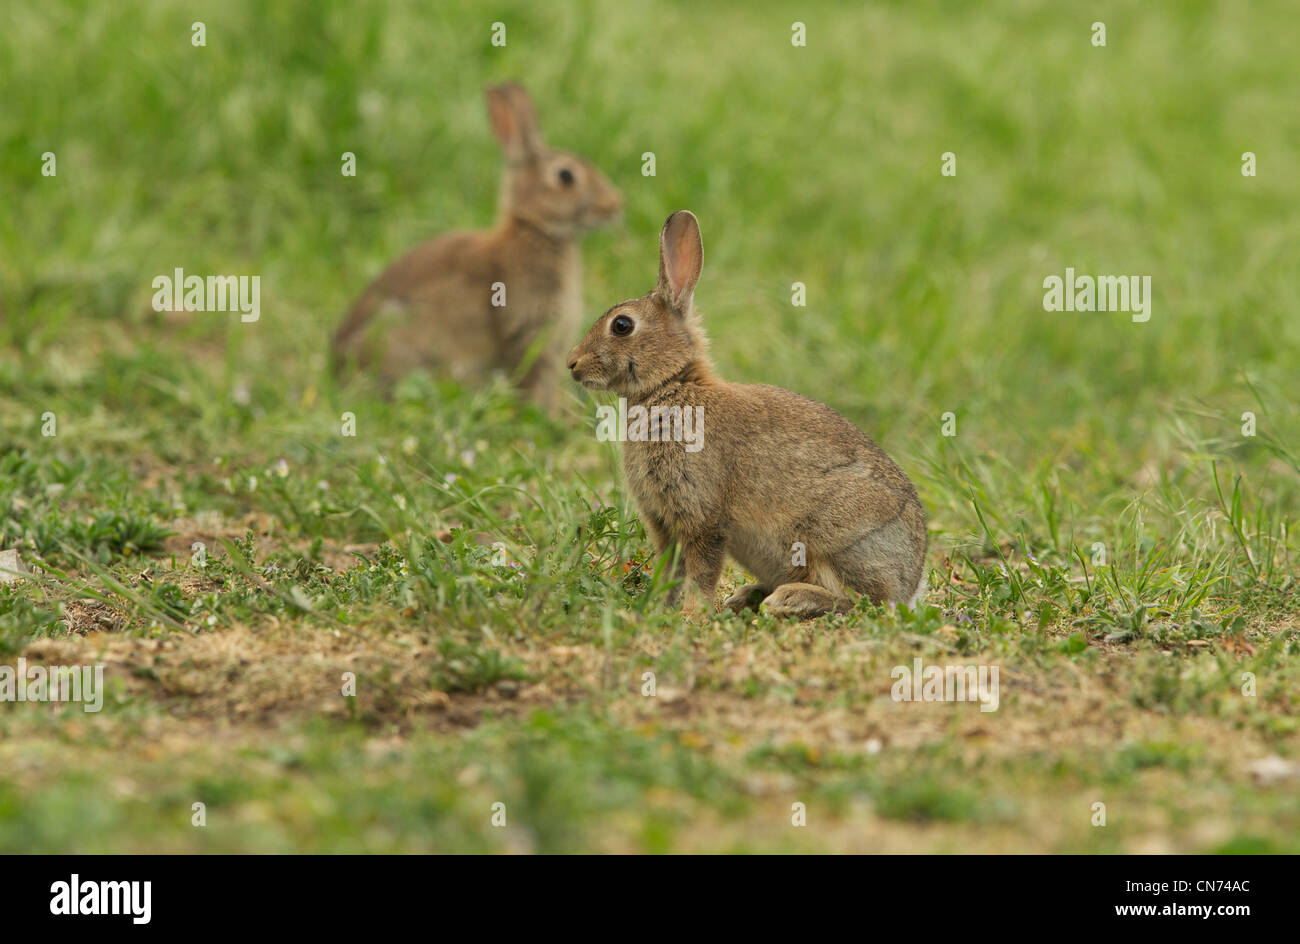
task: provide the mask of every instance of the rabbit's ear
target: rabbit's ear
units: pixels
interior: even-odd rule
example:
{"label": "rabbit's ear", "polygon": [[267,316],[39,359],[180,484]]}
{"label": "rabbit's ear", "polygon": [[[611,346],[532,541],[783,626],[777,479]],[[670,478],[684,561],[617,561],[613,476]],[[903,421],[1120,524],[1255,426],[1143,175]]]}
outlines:
{"label": "rabbit's ear", "polygon": [[493,130],[509,160],[515,164],[541,155],[543,148],[543,143],[537,123],[535,111],[528,93],[515,82],[487,87],[485,92]]}
{"label": "rabbit's ear", "polygon": [[689,310],[694,290],[702,270],[702,238],[697,218],[689,210],[676,211],[669,217],[661,230],[659,278],[656,293],[681,315]]}

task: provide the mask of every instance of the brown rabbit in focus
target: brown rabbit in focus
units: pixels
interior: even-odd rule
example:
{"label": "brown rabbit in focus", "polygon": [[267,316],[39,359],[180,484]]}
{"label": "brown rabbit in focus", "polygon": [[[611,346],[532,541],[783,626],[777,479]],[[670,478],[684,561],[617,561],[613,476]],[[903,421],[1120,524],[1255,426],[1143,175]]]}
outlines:
{"label": "brown rabbit in focus", "polygon": [[[727,553],[759,581],[739,589],[724,602],[736,611],[759,603],[771,613],[809,618],[851,606],[846,587],[879,602],[916,603],[923,595],[926,519],[915,488],[898,466],[852,423],[827,406],[776,386],[732,384],[716,376],[693,306],[693,292],[702,270],[702,242],[697,218],[687,210],[668,218],[661,232],[659,282],[651,293],[609,308],[567,358],[572,377],[588,389],[614,392],[626,398],[629,419],[637,406],[649,408],[650,421],[635,438],[631,422],[623,449],[625,475],[647,530],[660,554],[675,543],[680,550],[679,577],[685,576],[688,613],[710,608]],[[699,437],[691,450],[666,434],[681,429],[674,408],[693,414]]]}
{"label": "brown rabbit in focus", "polygon": [[513,375],[532,400],[552,410],[559,404],[559,359],[575,334],[581,319],[581,259],[579,240],[584,231],[612,222],[622,209],[622,194],[603,174],[581,157],[550,149],[543,141],[530,98],[521,85],[510,83],[486,88],[489,119],[506,156],[498,222],[491,230],[450,233],[419,245],[393,263],[366,289],[336,332],[332,346],[335,375],[342,380],[353,366],[376,371],[387,388],[415,367],[442,370],[459,380],[474,382],[497,370]]}

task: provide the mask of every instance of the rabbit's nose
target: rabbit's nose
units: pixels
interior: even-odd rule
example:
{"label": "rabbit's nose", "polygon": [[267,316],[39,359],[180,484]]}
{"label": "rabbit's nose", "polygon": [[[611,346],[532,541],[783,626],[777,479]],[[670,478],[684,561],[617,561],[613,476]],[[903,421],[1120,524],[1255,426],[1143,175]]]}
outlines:
{"label": "rabbit's nose", "polygon": [[571,372],[574,371],[578,363],[578,359],[576,356],[570,355],[567,363],[567,367]]}

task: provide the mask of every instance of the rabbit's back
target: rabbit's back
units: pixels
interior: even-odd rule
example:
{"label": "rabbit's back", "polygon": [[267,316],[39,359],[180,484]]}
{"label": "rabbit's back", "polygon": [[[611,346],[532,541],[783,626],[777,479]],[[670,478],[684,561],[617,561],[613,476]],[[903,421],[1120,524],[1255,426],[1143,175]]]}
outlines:
{"label": "rabbit's back", "polygon": [[823,403],[779,387],[767,385],[729,385],[730,412],[736,418],[728,448],[735,501],[751,505],[755,515],[765,508],[771,513],[784,509],[791,518],[818,516],[824,525],[830,522],[879,524],[894,518],[916,490],[891,458],[853,423]]}
{"label": "rabbit's back", "polygon": [[486,235],[478,232],[453,232],[424,242],[397,259],[374,280],[353,307],[334,337],[335,365],[351,360],[363,367],[377,366],[383,379],[392,381],[413,368],[455,364],[458,373],[473,374],[489,368],[498,358],[486,318],[490,304],[492,285],[501,278],[489,256]]}
{"label": "rabbit's back", "polygon": [[822,403],[773,385],[718,384],[704,387],[682,387],[680,398],[671,392],[654,400],[654,407],[698,410],[699,449],[691,452],[679,442],[626,442],[625,468],[634,491],[651,503],[665,505],[664,517],[710,518],[722,514],[733,520],[766,521],[781,530],[875,527],[897,518],[905,504],[917,502],[915,489],[895,462],[848,419]]}

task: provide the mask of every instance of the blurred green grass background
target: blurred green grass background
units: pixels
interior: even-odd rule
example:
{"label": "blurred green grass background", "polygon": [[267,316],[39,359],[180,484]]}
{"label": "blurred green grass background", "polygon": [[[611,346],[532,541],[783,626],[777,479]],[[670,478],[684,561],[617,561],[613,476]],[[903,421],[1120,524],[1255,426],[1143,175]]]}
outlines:
{"label": "blurred green grass background", "polygon": [[[325,337],[349,302],[385,262],[417,241],[449,227],[486,225],[493,217],[499,159],[482,113],[485,82],[517,76],[532,89],[550,140],[593,157],[628,193],[626,227],[589,240],[587,296],[593,316],[614,300],[644,291],[653,273],[655,228],[672,209],[690,207],[702,218],[708,253],[701,305],[723,367],[734,377],[783,384],[828,400],[893,440],[931,440],[941,412],[956,410],[971,434],[1018,458],[1038,454],[1075,423],[1134,446],[1166,436],[1169,406],[1185,401],[1248,408],[1242,374],[1283,391],[1300,345],[1296,218],[1299,79],[1289,63],[1293,6],[1199,3],[1065,5],[1016,2],[963,10],[944,3],[878,4],[859,10],[757,3],[741,11],[676,4],[505,5],[491,16],[474,5],[219,4],[199,13],[184,3],[9,5],[3,59],[12,94],[1,120],[8,339],[30,355],[66,344],[86,319],[115,334],[138,319],[152,276],[182,264],[193,271],[261,273],[267,319],[239,338],[243,360],[305,383],[319,367]],[[1155,293],[1153,322],[1136,326],[1121,315],[1043,312],[1041,280],[1069,265],[1081,273],[1151,274]],[[190,46],[190,20],[205,16],[207,48]],[[37,175],[43,150],[58,154],[58,178]],[[789,306],[792,281],[809,285],[808,309]],[[1108,46],[1093,48],[1088,24],[1109,21]],[[508,23],[506,48],[488,45],[492,21]],[[809,46],[790,45],[790,22],[807,22]],[[358,177],[340,175],[340,153],[358,154]],[[1241,152],[1258,154],[1259,176],[1240,175]],[[940,177],[940,154],[957,154],[958,176]],[[639,175],[643,151],[657,154],[657,177]],[[240,330],[212,317],[195,331]]]}

